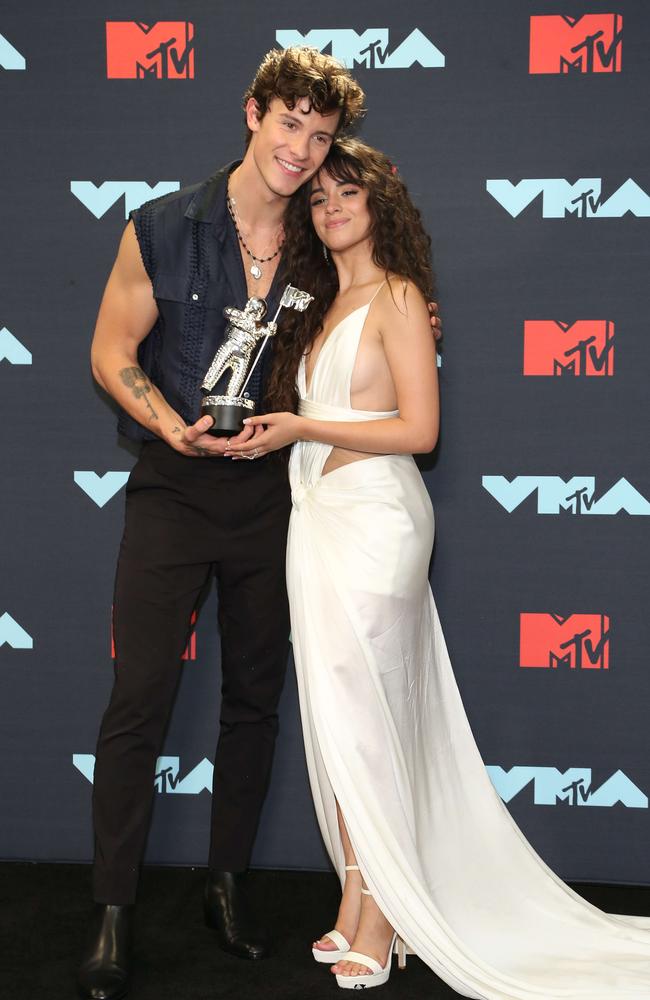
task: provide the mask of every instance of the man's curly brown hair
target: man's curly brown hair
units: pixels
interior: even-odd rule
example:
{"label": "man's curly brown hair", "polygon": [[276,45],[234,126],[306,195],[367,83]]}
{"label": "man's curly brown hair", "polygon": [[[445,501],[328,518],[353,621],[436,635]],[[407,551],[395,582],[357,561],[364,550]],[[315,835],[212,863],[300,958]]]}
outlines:
{"label": "man's curly brown hair", "polygon": [[[431,241],[424,229],[419,210],[415,207],[402,180],[386,155],[357,139],[344,138],[335,140],[321,169],[336,181],[356,184],[366,189],[371,220],[370,236],[373,247],[373,262],[387,274],[411,280],[428,302],[432,299],[435,284],[431,261]],[[314,295],[314,300],[304,313],[284,311],[275,340],[273,360],[265,401],[267,412],[295,411],[297,404],[296,379],[301,356],[308,351],[323,327],[324,319],[339,289],[336,268],[324,258],[323,246],[314,229],[311,218],[310,201],[312,184],[308,182],[291,198],[284,218],[285,240],[281,269],[282,280]]]}
{"label": "man's curly brown hair", "polygon": [[[308,98],[311,108],[323,115],[340,111],[338,131],[345,129],[358,120],[364,112],[364,92],[341,62],[311,46],[292,46],[284,50],[272,49],[265,55],[251,84],[246,91],[243,98],[244,110],[251,97],[257,102],[261,118],[265,115],[273,98],[280,98],[291,111],[300,99]],[[247,129],[247,142],[253,134]]]}

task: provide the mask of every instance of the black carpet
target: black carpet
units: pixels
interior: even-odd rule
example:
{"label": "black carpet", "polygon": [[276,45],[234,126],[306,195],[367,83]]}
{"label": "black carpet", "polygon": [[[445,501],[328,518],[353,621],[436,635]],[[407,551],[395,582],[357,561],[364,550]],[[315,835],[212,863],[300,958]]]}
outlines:
{"label": "black carpet", "polygon": [[[244,962],[219,952],[211,932],[202,923],[201,901],[204,870],[149,868],[143,874],[136,921],[136,970],[130,995],[131,1000],[239,1000],[334,1000],[343,996],[327,967],[316,966],[311,957],[310,942],[332,926],[338,903],[338,884],[333,874],[263,871],[250,873],[250,896],[273,934],[273,957],[261,962]],[[3,863],[0,867],[0,994],[1,1000],[74,1000],[74,977],[89,912],[90,872],[87,866]],[[398,972],[395,962],[390,981],[376,993],[383,1000],[448,1000],[458,997],[418,960],[409,956],[406,972]],[[577,890],[595,904],[611,912],[650,914],[650,888],[578,886]]]}

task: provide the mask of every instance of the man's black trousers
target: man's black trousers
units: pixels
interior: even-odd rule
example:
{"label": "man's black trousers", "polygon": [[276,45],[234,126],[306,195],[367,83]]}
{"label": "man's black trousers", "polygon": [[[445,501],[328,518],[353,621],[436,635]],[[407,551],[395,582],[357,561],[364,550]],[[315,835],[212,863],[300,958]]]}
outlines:
{"label": "man's black trousers", "polygon": [[120,904],[133,903],[153,804],[155,767],[175,695],[193,610],[212,573],[217,577],[222,659],[222,699],[219,736],[215,758],[209,867],[239,872],[247,867],[269,778],[277,729],[277,709],[286,667],[289,627],[285,580],[285,553],[290,501],[286,467],[275,458],[252,461],[185,457],[162,442],[146,443],[127,483],[126,520],[117,569],[114,606],[115,680],[110,702],[101,724],[95,765],[93,803],[95,835],[94,896],[97,902]]}

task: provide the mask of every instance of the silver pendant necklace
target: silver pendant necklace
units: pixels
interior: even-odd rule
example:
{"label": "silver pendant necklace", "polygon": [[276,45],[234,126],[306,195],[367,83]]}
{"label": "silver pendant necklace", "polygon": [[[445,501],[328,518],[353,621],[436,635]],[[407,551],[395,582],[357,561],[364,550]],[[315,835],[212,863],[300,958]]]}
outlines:
{"label": "silver pendant necklace", "polygon": [[228,190],[227,197],[227,206],[239,240],[246,254],[250,257],[252,262],[249,269],[251,275],[257,282],[263,275],[263,271],[260,265],[269,262],[279,255],[284,245],[284,241],[278,244],[276,251],[271,255],[267,257],[259,257],[254,254],[247,245],[240,231],[237,220],[235,202]]}

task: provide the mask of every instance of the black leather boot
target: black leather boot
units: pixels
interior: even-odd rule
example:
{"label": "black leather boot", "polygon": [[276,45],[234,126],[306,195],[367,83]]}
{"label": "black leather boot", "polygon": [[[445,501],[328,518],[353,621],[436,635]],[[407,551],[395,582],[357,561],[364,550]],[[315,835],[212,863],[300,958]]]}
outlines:
{"label": "black leather boot", "polygon": [[204,911],[206,925],[216,930],[220,947],[225,951],[238,957],[251,960],[268,957],[268,946],[265,933],[252,916],[245,894],[245,884],[246,876],[244,872],[238,873],[210,870],[206,882],[204,896]]}
{"label": "black leather boot", "polygon": [[129,981],[132,928],[132,906],[120,905],[96,904],[91,920],[87,946],[77,976],[77,985],[79,996],[84,1000],[120,1000],[127,995]]}

